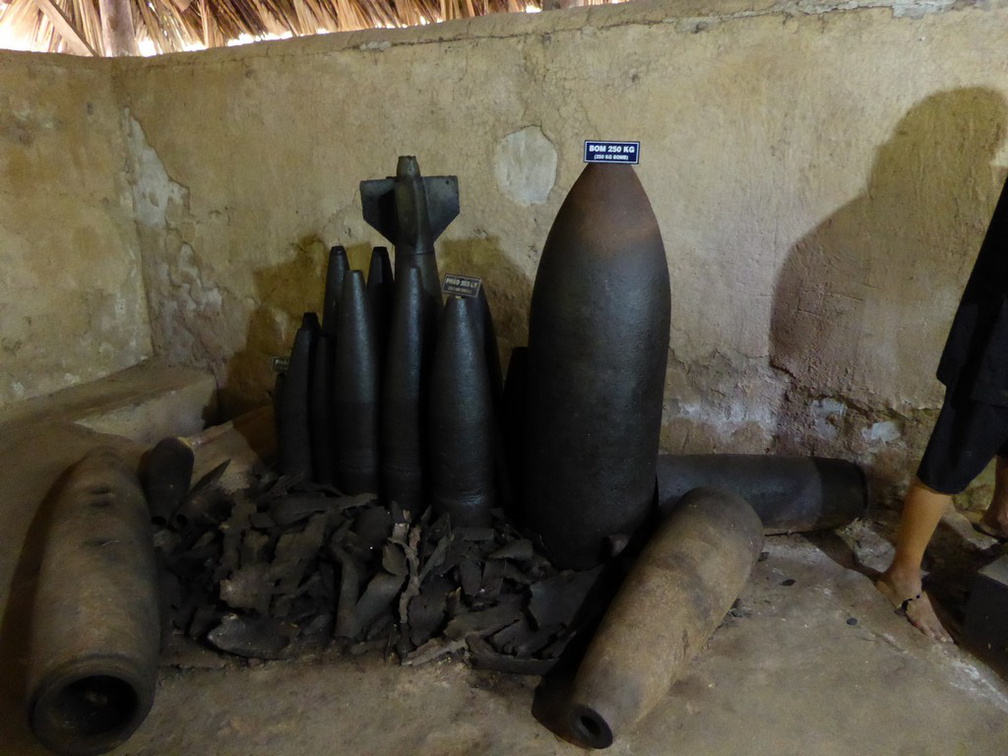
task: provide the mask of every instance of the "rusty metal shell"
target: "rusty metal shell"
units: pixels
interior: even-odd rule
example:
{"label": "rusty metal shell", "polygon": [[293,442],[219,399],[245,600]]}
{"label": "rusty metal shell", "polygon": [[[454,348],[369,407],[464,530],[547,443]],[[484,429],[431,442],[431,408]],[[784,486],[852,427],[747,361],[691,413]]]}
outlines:
{"label": "rusty metal shell", "polygon": [[71,468],[53,504],[34,602],[29,665],[28,705],[31,728],[40,741],[56,753],[79,755],[104,753],[125,741],[144,720],[154,700],[160,635],[155,554],[147,506],[135,472],[114,450],[100,447]]}
{"label": "rusty metal shell", "polygon": [[647,714],[705,644],[740,593],[763,547],[762,523],[744,499],[729,492],[709,488],[690,491],[673,514],[662,523],[635,562],[592,639],[574,681],[567,721],[574,737],[592,748],[607,748],[620,733]]}

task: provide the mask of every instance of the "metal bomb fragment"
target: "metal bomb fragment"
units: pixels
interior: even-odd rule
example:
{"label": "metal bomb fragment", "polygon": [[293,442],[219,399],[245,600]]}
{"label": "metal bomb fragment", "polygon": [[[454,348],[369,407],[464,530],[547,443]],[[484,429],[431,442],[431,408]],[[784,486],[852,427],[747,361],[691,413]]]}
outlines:
{"label": "metal bomb fragment", "polygon": [[557,216],[547,238],[533,288],[530,316],[524,439],[524,517],[528,526],[538,533],[558,567],[588,568],[604,557],[609,539],[631,535],[654,508],[656,465],[670,321],[669,275],[658,224],[646,195],[631,165],[588,165],[572,187]]}
{"label": "metal bomb fragment", "polygon": [[459,213],[459,199],[458,180],[456,176],[422,177],[415,156],[399,156],[395,177],[362,181],[360,187],[363,219],[393,244],[395,251],[395,277],[399,278],[407,267],[419,267],[424,291],[440,305],[441,299],[440,279],[434,252],[434,242]]}
{"label": "metal bomb fragment", "polygon": [[163,439],[147,452],[141,460],[140,477],[150,513],[151,522],[158,526],[164,526],[189,491],[192,477],[195,456],[192,447],[179,437],[168,437]]}
{"label": "metal bomb fragment", "polygon": [[442,316],[432,363],[429,409],[429,434],[432,488],[431,502],[436,514],[448,513],[454,525],[469,527],[485,527],[491,524],[491,510],[495,505],[495,461],[498,448],[494,397],[485,353],[485,301],[476,298],[452,297],[447,300]]}
{"label": "metal bomb fragment", "polygon": [[568,713],[568,726],[575,737],[592,748],[606,748],[623,731],[649,712],[705,644],[740,593],[763,547],[762,522],[749,505],[739,495],[715,489],[696,489],[685,496],[676,511],[662,523],[635,562],[592,639],[575,678]]}
{"label": "metal bomb fragment", "polygon": [[379,472],[379,366],[373,313],[368,301],[363,272],[354,270],[344,280],[337,328],[334,376],[336,431],[335,437],[336,459],[335,470],[337,487],[345,494],[377,493]]}
{"label": "metal bomb fragment", "polygon": [[28,680],[28,707],[31,729],[44,745],[59,754],[102,754],[125,741],[145,719],[154,699],[160,635],[155,555],[147,506],[135,472],[112,448],[93,450],[70,469],[54,503],[44,549],[33,610]]}

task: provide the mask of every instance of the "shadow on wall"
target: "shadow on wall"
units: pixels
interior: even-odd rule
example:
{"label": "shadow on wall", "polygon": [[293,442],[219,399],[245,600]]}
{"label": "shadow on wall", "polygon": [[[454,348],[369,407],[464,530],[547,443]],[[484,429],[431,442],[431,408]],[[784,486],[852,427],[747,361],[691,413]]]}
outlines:
{"label": "shadow on wall", "polygon": [[501,251],[498,240],[494,237],[460,240],[446,240],[438,245],[438,262],[440,274],[453,273],[477,277],[482,279],[493,317],[502,359],[501,364],[506,368],[513,347],[526,345],[528,337],[528,318],[532,289],[532,280]]}
{"label": "shadow on wall", "polygon": [[321,312],[324,293],[324,276],[328,248],[319,236],[302,237],[294,246],[294,257],[281,264],[255,271],[256,306],[249,316],[244,347],[227,361],[220,392],[220,400],[225,418],[233,417],[250,408],[268,403],[274,380],[272,357],[288,355],[303,313],[309,311]]}
{"label": "shadow on wall", "polygon": [[985,231],[1002,182],[990,164],[1003,139],[1008,121],[1008,104],[997,91],[969,88],[934,94],[913,107],[899,122],[890,138],[878,149],[866,191],[831,215],[792,248],[777,281],[771,322],[770,363],[787,374],[791,383],[779,414],[775,450],[779,453],[817,453],[873,460],[874,474],[888,484],[904,479],[927,438],[933,413],[905,409],[937,405],[942,389],[933,376],[951,318]]}
{"label": "shadow on wall", "polygon": [[[225,418],[233,417],[248,409],[268,403],[275,379],[272,367],[273,356],[288,357],[303,312],[315,311],[321,315],[324,293],[328,246],[318,236],[307,236],[297,242],[293,259],[255,272],[256,306],[249,317],[244,347],[227,361],[220,398]],[[479,277],[483,280],[494,317],[504,365],[512,347],[526,343],[528,310],[531,293],[531,283],[518,268],[508,261],[493,238],[480,238],[470,240],[446,241],[436,246],[440,273],[450,272]],[[352,268],[363,268],[366,274],[371,245],[356,245],[347,249]]]}

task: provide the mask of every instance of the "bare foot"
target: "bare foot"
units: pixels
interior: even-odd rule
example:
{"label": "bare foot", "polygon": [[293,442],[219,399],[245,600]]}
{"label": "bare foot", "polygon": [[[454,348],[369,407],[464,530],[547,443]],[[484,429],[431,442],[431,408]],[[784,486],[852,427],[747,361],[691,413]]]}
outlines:
{"label": "bare foot", "polygon": [[878,578],[875,584],[878,589],[893,605],[899,613],[904,615],[911,624],[925,635],[937,641],[945,643],[954,641],[941,623],[936,614],[929,598],[917,584],[916,591],[913,586],[897,586],[894,578],[887,572]]}

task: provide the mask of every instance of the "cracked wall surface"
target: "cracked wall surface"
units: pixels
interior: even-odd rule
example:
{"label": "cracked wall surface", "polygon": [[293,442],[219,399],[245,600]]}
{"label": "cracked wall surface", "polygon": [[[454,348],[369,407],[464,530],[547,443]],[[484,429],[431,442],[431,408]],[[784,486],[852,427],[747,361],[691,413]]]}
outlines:
{"label": "cracked wall surface", "polygon": [[109,64],[125,155],[123,174],[135,215],[155,353],[216,370],[232,410],[265,400],[272,381],[270,358],[287,351],[302,311],[320,308],[325,251],[343,243],[356,267],[365,266],[371,245],[384,243],[362,220],[358,181],[389,175],[399,154],[415,154],[424,173],[459,175],[462,213],[437,244],[440,270],[483,276],[495,312],[504,357],[526,338],[528,301],[542,244],[567,190],[581,172],[583,139],[641,140],[640,175],[663,232],[672,282],[672,325],[661,445],[668,451],[811,453],[844,457],[864,464],[878,487],[898,485],[912,473],[943,391],[933,376],[944,335],[1008,167],[1008,69],[996,62],[1008,43],[1008,5],[899,2],[859,3],[645,1],[528,16],[495,16],[416,29],[341,34]]}
{"label": "cracked wall surface", "polygon": [[133,219],[133,205],[123,171],[126,152],[121,137],[109,67],[72,58],[0,52],[0,407],[95,378],[136,363],[151,354],[148,320],[139,267],[139,252]]}
{"label": "cracked wall surface", "polygon": [[900,483],[911,473],[942,395],[932,373],[950,319],[1005,174],[1008,74],[990,55],[1008,45],[1008,11],[1002,3],[940,11],[946,4],[894,3],[868,10],[822,3],[666,2],[479,19],[423,29],[356,33],[121,64],[119,76],[132,119],[186,197],[175,220],[155,224],[145,245],[145,281],[167,300],[155,322],[155,344],[213,365],[236,397],[252,401],[266,397],[270,356],[287,350],[300,311],[319,308],[324,251],[342,242],[360,267],[379,238],[361,219],[358,181],[391,174],[398,154],[416,154],[424,173],[459,175],[462,210],[438,245],[441,269],[484,276],[507,353],[526,338],[528,300],[542,243],[567,190],[581,171],[583,139],[641,140],[640,176],[662,227],[672,279],[672,332],[662,439],[665,450],[812,453],[853,458],[869,467],[878,485]]}

